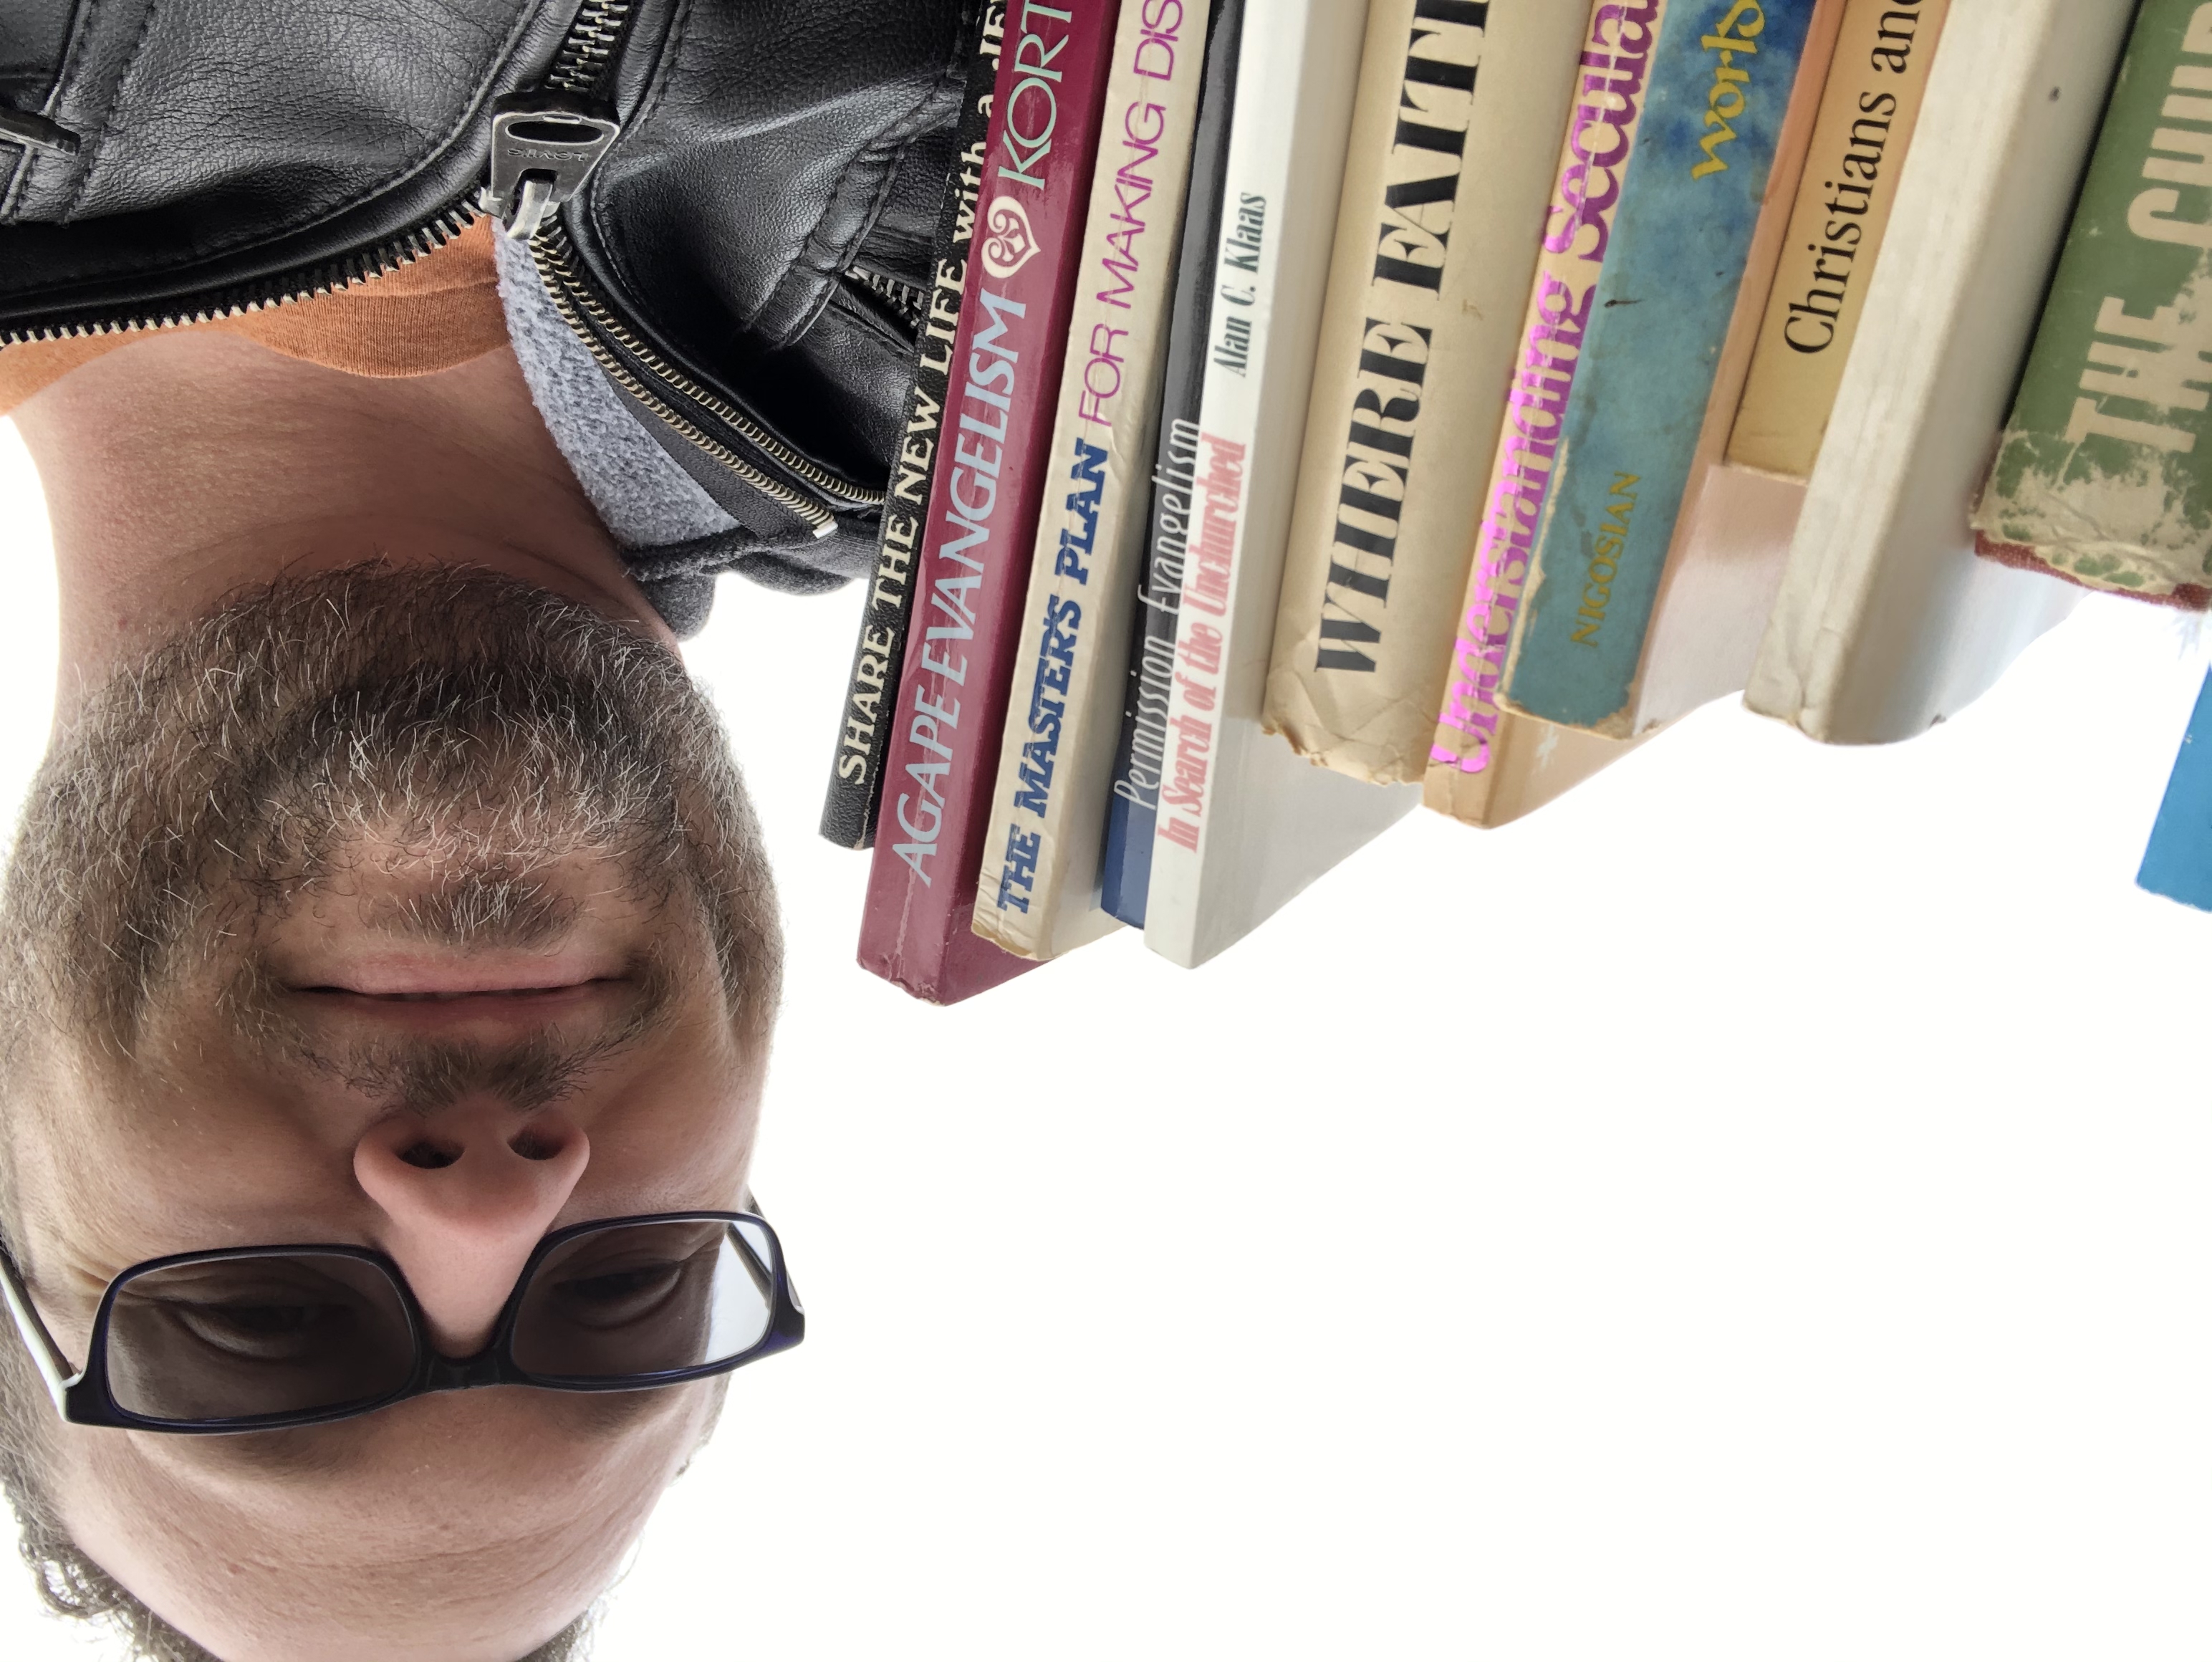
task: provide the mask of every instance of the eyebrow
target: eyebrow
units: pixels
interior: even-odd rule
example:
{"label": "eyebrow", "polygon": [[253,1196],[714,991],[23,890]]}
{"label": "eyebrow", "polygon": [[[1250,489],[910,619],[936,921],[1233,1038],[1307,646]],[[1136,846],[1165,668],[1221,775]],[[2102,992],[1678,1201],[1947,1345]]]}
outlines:
{"label": "eyebrow", "polygon": [[[170,1439],[173,1453],[205,1470],[283,1478],[335,1479],[349,1476],[374,1460],[380,1411],[321,1425]],[[597,1446],[616,1440],[659,1410],[684,1400],[684,1385],[643,1391],[558,1394],[562,1412],[571,1419],[568,1429],[580,1441]],[[719,1415],[710,1410],[696,1445],[702,1447]],[[726,1389],[728,1375],[712,1381]]]}
{"label": "eyebrow", "polygon": [[325,1424],[260,1431],[171,1439],[177,1446],[168,1452],[204,1468],[284,1477],[338,1476],[357,1469],[365,1461],[367,1440],[359,1420],[345,1420]]}

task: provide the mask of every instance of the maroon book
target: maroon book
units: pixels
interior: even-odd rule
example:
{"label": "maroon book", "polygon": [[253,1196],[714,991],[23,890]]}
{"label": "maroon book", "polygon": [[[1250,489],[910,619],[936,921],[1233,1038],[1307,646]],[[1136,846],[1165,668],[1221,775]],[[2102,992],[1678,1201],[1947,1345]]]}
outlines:
{"label": "maroon book", "polygon": [[1034,541],[1049,470],[1049,452],[1120,0],[1011,0],[988,137],[988,161],[956,339],[940,443],[949,447],[933,481],[896,703],[859,952],[861,966],[934,1003],[953,1003],[1035,966],[978,938],[970,928]]}

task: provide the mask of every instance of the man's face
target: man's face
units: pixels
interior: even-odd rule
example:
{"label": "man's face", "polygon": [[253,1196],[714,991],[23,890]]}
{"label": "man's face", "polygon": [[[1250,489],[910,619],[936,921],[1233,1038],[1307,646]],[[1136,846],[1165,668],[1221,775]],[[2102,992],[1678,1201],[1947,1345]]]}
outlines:
{"label": "man's face", "polygon": [[[16,1235],[38,1303],[72,1361],[82,1362],[100,1293],[118,1272],[149,1257],[222,1246],[343,1242],[380,1249],[398,1263],[447,1355],[478,1352],[533,1245],[549,1229],[595,1218],[742,1203],[781,952],[759,838],[709,709],[665,652],[575,607],[507,580],[372,569],[306,580],[240,601],[90,702],[36,783],[6,894],[12,948],[7,1124]],[[590,1398],[510,1387],[418,1399],[335,1427],[216,1439],[58,1427],[49,1487],[76,1542],[156,1611],[232,1662],[262,1657],[514,1657],[558,1629],[605,1586],[657,1495],[703,1434],[709,1387]]]}

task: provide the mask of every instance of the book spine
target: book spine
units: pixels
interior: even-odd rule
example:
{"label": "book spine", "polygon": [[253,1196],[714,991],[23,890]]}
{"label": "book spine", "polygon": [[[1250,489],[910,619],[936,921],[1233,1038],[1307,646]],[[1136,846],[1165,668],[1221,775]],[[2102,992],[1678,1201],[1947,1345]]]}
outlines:
{"label": "book spine", "polygon": [[2105,589],[2161,598],[2212,580],[2212,14],[2184,0],[2146,0],[2134,26],[2002,442],[1972,523],[1993,542],[2021,546],[2061,575]]}
{"label": "book spine", "polygon": [[1517,364],[1492,466],[1431,749],[1425,797],[1458,817],[1481,823],[1492,783],[1488,775],[1507,715],[1500,704],[1508,649],[1519,620],[1539,532],[1552,489],[1565,410],[1583,365],[1592,305],[1610,251],[1627,167],[1637,149],[1644,118],[1647,75],[1667,0],[1626,5],[1597,0],[1589,15],[1575,80],[1575,104],[1559,155],[1535,276],[1520,331]]}
{"label": "book spine", "polygon": [[1504,707],[1553,722],[1625,737],[1638,665],[1762,210],[1816,0],[1670,0],[1650,53],[1643,118],[1589,310],[1573,320],[1583,332],[1581,365],[1560,425],[1557,465],[1531,559],[1528,588],[1506,664]]}
{"label": "book spine", "polygon": [[1165,727],[1168,740],[1157,812],[1146,910],[1148,945],[1166,928],[1182,941],[1194,930],[1207,813],[1222,772],[1212,752],[1225,720],[1221,706],[1227,679],[1250,454],[1260,417],[1255,376],[1266,360],[1279,266],[1280,226],[1267,224],[1270,201],[1281,211],[1279,172],[1289,135],[1276,131],[1275,100],[1252,96],[1259,88],[1295,85],[1296,37],[1305,27],[1304,0],[1285,0],[1270,18],[1254,17],[1243,39],[1239,81],[1243,91],[1224,169],[1222,221],[1212,271],[1216,301],[1210,323],[1195,454],[1192,521],[1188,529]]}
{"label": "book spine", "polygon": [[1223,206],[1223,175],[1233,115],[1245,0],[1219,0],[1212,15],[1179,246],[1146,530],[1148,545],[1133,587],[1137,617],[1124,683],[1121,727],[1110,777],[1101,869],[1101,906],[1109,916],[1132,927],[1143,928],[1167,734],[1166,721],[1188,530],[1194,510],[1198,433]]}
{"label": "book spine", "polygon": [[[1249,441],[1203,427],[1198,438],[1194,522],[1187,559],[1168,715],[1169,755],[1160,794],[1147,915],[1148,941],[1160,930],[1166,913],[1180,941],[1194,932],[1207,810],[1220,770],[1210,765],[1225,681],[1229,625],[1236,562],[1243,539]],[[1217,402],[1212,413],[1215,426],[1237,427]]]}
{"label": "book spine", "polygon": [[1863,316],[1868,283],[1885,237],[1950,0],[1852,0],[1841,24],[1833,65],[1824,90],[1802,181],[1727,454],[1729,462],[1802,480],[1810,478]]}
{"label": "book spine", "polygon": [[932,285],[918,334],[907,423],[883,511],[877,562],[868,584],[819,834],[841,847],[864,850],[873,845],[891,726],[884,707],[896,699],[913,603],[912,574],[939,461],[941,424],[985,153],[1006,7],[1004,0],[988,0],[982,8],[955,137],[955,167],[947,179],[933,244]]}
{"label": "book spine", "polygon": [[1967,511],[1986,476],[2025,362],[2136,9],[2135,0],[2007,0],[2007,4],[1954,4],[1936,53],[1911,162],[1904,171],[1884,255],[1870,276],[1867,308],[1743,696],[1745,705],[1827,744],[1887,743],[1915,737],[1959,713],[1990,688],[2026,647],[2066,617],[2080,591],[1976,561]]}
{"label": "book spine", "polygon": [[2195,708],[2172,771],[2136,880],[2142,888],[2202,910],[2212,910],[2212,677],[2208,677]]}
{"label": "book spine", "polygon": [[974,934],[970,923],[1033,540],[1047,478],[1052,414],[1060,385],[1119,0],[1067,0],[1063,6],[1010,5],[988,134],[975,245],[956,336],[945,419],[952,452],[933,481],[884,783],[883,819],[872,863],[859,956],[861,966],[933,1002],[956,1002],[1029,967]]}
{"label": "book spine", "polygon": [[1474,548],[1487,467],[1501,424],[1584,32],[1583,11],[1553,0],[1500,0],[1484,8],[1450,0],[1380,0],[1372,7],[1268,690],[1267,724],[1310,759],[1371,782],[1419,781],[1425,769]]}
{"label": "book spine", "polygon": [[1100,842],[1120,716],[1137,569],[1145,551],[1150,466],[1156,443],[1175,232],[1182,214],[1211,0],[1127,6],[1117,34],[1070,338],[1050,453],[1054,461],[1036,535],[1022,635],[975,914],[975,931],[1006,951],[1043,960],[1096,938],[1115,925],[1097,906]]}
{"label": "book spine", "polygon": [[[1239,97],[1224,176],[1224,206],[1198,441],[1194,513],[1183,575],[1146,922],[1146,947],[1185,966],[1198,964],[1250,926],[1230,890],[1255,885],[1269,866],[1297,865],[1308,827],[1279,820],[1249,788],[1287,539],[1366,14],[1338,0],[1281,0],[1249,15],[1240,45]],[[1313,770],[1267,739],[1302,781],[1329,781],[1364,799],[1373,788]],[[1207,874],[1218,866],[1224,880],[1219,895],[1209,892]]]}

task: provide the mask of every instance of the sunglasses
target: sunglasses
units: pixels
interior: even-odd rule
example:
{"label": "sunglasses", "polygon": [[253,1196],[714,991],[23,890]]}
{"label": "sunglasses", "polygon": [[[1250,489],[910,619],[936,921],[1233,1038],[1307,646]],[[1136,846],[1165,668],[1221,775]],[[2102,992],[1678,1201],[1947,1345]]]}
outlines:
{"label": "sunglasses", "polygon": [[191,1252],[149,1260],[126,1269],[108,1285],[99,1306],[83,1368],[73,1370],[35,1309],[17,1265],[0,1247],[0,1291],[63,1418],[75,1424],[179,1433],[243,1432],[325,1422],[371,1412],[416,1395],[507,1384],[571,1391],[628,1391],[669,1385],[726,1372],[801,1342],[805,1322],[772,1227],[753,1213],[688,1212],[593,1221],[556,1231],[540,1240],[507,1300],[486,1348],[466,1360],[443,1356],[432,1347],[422,1311],[398,1265],[382,1252],[350,1245],[258,1247]]}

